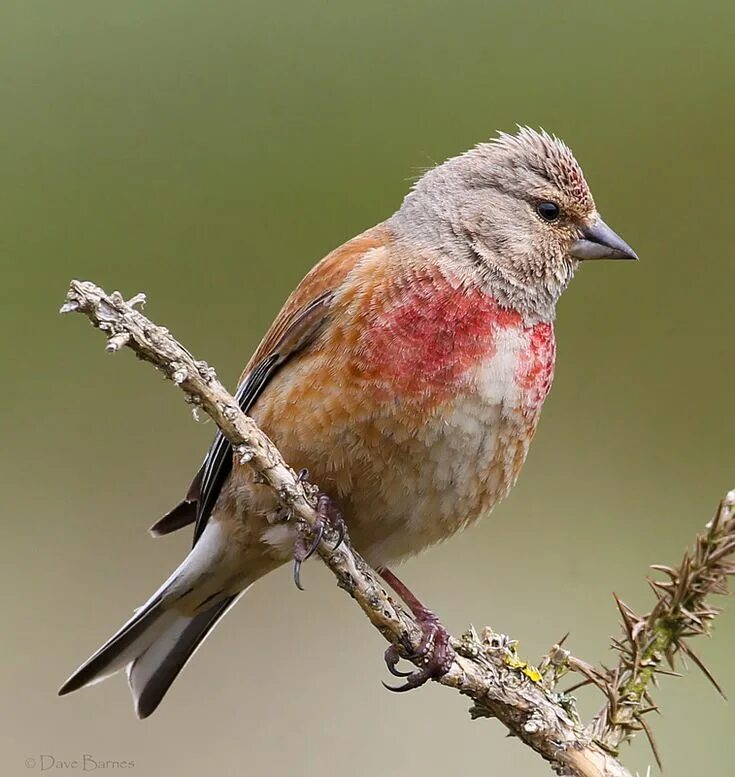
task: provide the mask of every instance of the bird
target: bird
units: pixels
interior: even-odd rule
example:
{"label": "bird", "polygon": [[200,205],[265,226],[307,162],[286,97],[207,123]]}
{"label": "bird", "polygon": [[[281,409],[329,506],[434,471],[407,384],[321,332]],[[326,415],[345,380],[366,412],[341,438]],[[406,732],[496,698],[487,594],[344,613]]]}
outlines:
{"label": "bird", "polygon": [[[525,460],[553,379],[556,357],[554,324],[557,302],[583,261],[638,259],[636,253],[601,218],[581,168],[567,144],[547,131],[521,127],[512,134],[502,132],[422,174],[393,215],[332,251],[310,270],[287,300],[243,372],[236,394],[238,402],[277,446],[287,462],[319,485],[319,520],[338,528],[412,610],[422,629],[423,666],[409,673],[397,670],[398,648],[388,648],[385,658],[391,673],[409,679],[394,691],[414,688],[445,673],[452,657],[448,636],[434,615],[391,570],[396,563],[446,539],[486,516],[515,484]],[[145,718],[156,709],[175,678],[212,628],[254,583],[294,558],[298,586],[300,564],[311,552],[269,488],[235,457],[228,441],[218,432],[184,499],[150,528],[157,537],[193,524],[193,546],[181,565],[120,629],[71,676],[58,692],[63,695],[125,670],[138,717]]]}

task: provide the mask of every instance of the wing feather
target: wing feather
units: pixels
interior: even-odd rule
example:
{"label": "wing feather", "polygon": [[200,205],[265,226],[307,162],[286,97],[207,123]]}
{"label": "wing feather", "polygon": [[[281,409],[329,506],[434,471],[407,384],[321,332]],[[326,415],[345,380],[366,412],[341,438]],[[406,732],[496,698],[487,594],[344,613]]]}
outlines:
{"label": "wing feather", "polygon": [[[242,381],[235,396],[243,412],[248,412],[278,369],[308,346],[318,335],[327,318],[327,312],[334,293],[330,291],[322,294],[297,313],[288,324],[274,350],[258,362]],[[200,493],[198,497],[193,543],[198,541],[214,508],[223,484],[230,473],[233,465],[232,446],[219,430],[204,462]]]}
{"label": "wing feather", "polygon": [[[282,366],[307,349],[315,341],[328,319],[330,306],[338,289],[349,272],[367,252],[382,245],[387,235],[384,227],[379,226],[366,232],[332,252],[310,271],[285,304],[244,371],[235,396],[243,412],[247,413],[262,394],[270,381]],[[151,533],[158,536],[195,522],[193,544],[198,541],[214,508],[223,485],[232,470],[233,458],[231,445],[221,433],[217,432],[201,467],[191,484],[185,499],[151,528]]]}

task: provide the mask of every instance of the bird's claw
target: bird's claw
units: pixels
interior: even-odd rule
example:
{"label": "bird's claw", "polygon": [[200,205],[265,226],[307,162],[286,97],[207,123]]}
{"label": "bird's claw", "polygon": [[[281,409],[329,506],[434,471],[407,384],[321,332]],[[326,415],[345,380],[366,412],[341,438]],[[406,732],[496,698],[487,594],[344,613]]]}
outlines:
{"label": "bird's claw", "polygon": [[335,527],[338,534],[337,540],[333,547],[333,550],[336,551],[344,541],[346,534],[346,526],[344,520],[340,517],[339,521]]}
{"label": "bird's claw", "polygon": [[322,539],[325,527],[323,523],[317,522],[314,527],[313,532],[313,539],[310,545],[307,546],[303,534],[299,531],[294,549],[293,577],[296,587],[303,592],[304,589],[301,583],[300,575],[302,563],[307,560],[314,554]]}
{"label": "bird's claw", "polygon": [[402,671],[397,669],[396,666],[402,657],[398,648],[396,645],[392,645],[385,651],[384,658],[387,669],[393,676],[402,678],[409,677],[414,671]]}
{"label": "bird's claw", "polygon": [[395,668],[402,655],[397,646],[391,645],[385,652],[384,659],[389,672],[396,677],[408,678],[402,686],[391,686],[383,682],[384,687],[388,690],[395,692],[405,692],[419,687],[431,679],[438,679],[448,672],[455,654],[450,644],[450,635],[441,625],[435,616],[431,616],[421,623],[422,631],[422,640],[417,650],[411,655],[405,657],[416,663],[420,663],[422,667],[406,673]]}
{"label": "bird's claw", "polygon": [[[301,584],[300,575],[302,563],[310,558],[316,551],[323,538],[326,528],[332,529],[337,532],[337,540],[333,548],[334,551],[342,544],[346,535],[346,526],[341,514],[332,501],[326,494],[319,494],[317,501],[317,518],[310,532],[312,537],[311,542],[307,544],[305,533],[299,529],[294,547],[293,579],[296,586],[299,590],[304,590]],[[308,477],[308,470],[303,470],[298,476],[300,480]]]}

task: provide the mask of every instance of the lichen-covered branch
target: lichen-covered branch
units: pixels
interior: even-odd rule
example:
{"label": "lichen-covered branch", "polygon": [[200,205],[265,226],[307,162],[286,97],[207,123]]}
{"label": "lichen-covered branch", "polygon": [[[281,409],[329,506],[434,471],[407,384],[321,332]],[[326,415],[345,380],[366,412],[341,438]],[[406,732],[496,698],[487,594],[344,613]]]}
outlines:
{"label": "lichen-covered branch", "polygon": [[[486,628],[480,636],[471,630],[451,642],[456,654],[450,669],[439,681],[472,699],[472,717],[496,717],[514,735],[541,755],[558,774],[574,777],[631,777],[616,757],[617,746],[643,725],[648,683],[660,668],[661,657],[684,651],[696,662],[683,639],[704,628],[715,613],[703,599],[710,593],[721,591],[726,576],[733,572],[731,555],[735,547],[732,502],[727,513],[722,513],[705,538],[699,541],[694,556],[679,570],[665,570],[672,582],[655,584],[660,600],[650,615],[638,618],[622,605],[627,637],[617,644],[623,657],[616,675],[595,668],[574,657],[557,644],[535,669],[519,659],[513,641]],[[198,361],[163,328],[156,325],[135,308],[145,300],[141,294],[126,302],[118,292],[109,294],[91,282],[72,281],[62,312],[81,312],[108,336],[107,351],[116,351],[126,346],[154,365],[184,391],[189,402],[209,414],[232,445],[242,464],[248,463],[273,490],[291,518],[307,529],[314,525],[316,487],[302,482],[263,432],[246,416],[206,362]],[[409,656],[418,647],[421,633],[414,619],[389,597],[373,572],[346,540],[334,550],[335,533],[327,531],[318,549],[320,557],[382,635]],[[611,704],[589,727],[578,720],[572,697],[554,690],[560,676],[572,669],[605,688]]]}

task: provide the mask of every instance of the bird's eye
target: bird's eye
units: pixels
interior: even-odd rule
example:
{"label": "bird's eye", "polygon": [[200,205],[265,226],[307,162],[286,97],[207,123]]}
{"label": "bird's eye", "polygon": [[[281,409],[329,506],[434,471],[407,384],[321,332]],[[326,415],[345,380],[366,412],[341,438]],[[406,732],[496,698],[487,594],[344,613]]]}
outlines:
{"label": "bird's eye", "polygon": [[537,205],[536,210],[539,216],[547,222],[554,222],[560,217],[560,209],[558,205],[551,201],[542,201]]}

